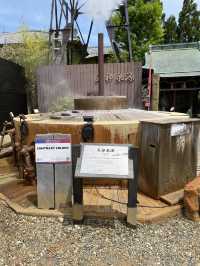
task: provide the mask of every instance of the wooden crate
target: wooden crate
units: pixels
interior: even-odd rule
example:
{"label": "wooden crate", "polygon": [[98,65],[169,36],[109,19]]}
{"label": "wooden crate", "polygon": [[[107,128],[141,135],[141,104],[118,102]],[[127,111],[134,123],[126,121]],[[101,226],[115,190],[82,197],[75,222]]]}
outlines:
{"label": "wooden crate", "polygon": [[[158,122],[152,121],[143,121],[141,127],[141,172],[139,180],[139,189],[147,195],[156,198],[183,188],[188,182],[196,177],[197,163],[198,160],[197,155],[197,147],[199,130],[200,120],[188,119],[187,120],[179,119],[178,121],[170,120]],[[182,127],[180,126],[185,124],[185,132],[173,132],[173,129]]]}

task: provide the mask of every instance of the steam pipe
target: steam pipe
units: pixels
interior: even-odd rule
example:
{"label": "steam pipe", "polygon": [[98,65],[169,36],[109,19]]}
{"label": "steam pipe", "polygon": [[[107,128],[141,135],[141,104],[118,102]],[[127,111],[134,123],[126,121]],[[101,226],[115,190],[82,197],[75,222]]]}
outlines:
{"label": "steam pipe", "polygon": [[99,33],[98,36],[98,66],[99,82],[99,96],[104,96],[104,37],[103,33]]}

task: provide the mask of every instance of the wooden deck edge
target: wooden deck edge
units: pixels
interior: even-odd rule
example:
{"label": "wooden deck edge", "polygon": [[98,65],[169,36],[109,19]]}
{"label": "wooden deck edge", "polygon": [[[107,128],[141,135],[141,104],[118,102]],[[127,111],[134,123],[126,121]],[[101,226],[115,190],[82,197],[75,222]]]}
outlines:
{"label": "wooden deck edge", "polygon": [[170,218],[172,218],[178,216],[182,216],[182,210],[183,206],[181,205],[177,205],[175,206],[170,206],[168,209],[168,206],[165,210],[165,212],[160,213],[147,216],[145,217],[146,218],[137,216],[137,220],[138,222],[147,224],[158,223],[162,222],[167,219]]}
{"label": "wooden deck edge", "polygon": [[[25,208],[16,203],[12,201],[4,195],[5,194],[0,193],[0,201],[2,201],[16,213],[18,214],[30,216],[34,216],[49,217],[63,217],[68,214],[67,212],[65,213],[60,212],[56,210],[43,210],[35,208]],[[71,210],[70,211],[71,213]]]}
{"label": "wooden deck edge", "polygon": [[[70,218],[72,217],[72,208],[65,209],[65,211],[63,212],[55,210],[43,210],[35,208],[25,208],[14,202],[1,193],[0,194],[0,201],[4,202],[6,205],[16,213],[22,215],[30,216],[45,217],[56,217],[54,218],[65,217],[63,216]],[[162,212],[159,214],[151,215],[144,217],[137,216],[137,222],[140,223],[149,224],[161,222],[167,219],[167,218],[171,218],[182,214],[182,206],[180,205],[179,205],[171,207],[165,209],[167,209],[164,213]],[[119,214],[118,212],[103,212],[95,211],[95,209],[85,207],[85,215],[83,215],[87,218],[97,218],[108,219],[116,217],[119,218],[124,218],[127,216],[123,213]]]}

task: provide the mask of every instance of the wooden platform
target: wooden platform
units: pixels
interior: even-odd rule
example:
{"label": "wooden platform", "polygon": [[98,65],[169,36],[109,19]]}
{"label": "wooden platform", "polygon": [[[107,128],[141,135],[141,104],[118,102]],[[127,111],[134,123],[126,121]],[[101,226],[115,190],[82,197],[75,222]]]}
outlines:
{"label": "wooden platform", "polygon": [[[127,209],[126,205],[127,201],[127,189],[119,189],[115,187],[111,188],[93,187],[86,187],[84,190],[84,216],[92,218],[125,218]],[[41,210],[37,208],[37,204],[36,187],[15,179],[6,183],[0,185],[0,200],[4,201],[11,208],[16,212],[23,215],[42,216],[62,217],[66,214],[70,219],[72,210],[70,206],[59,211],[53,210]],[[163,221],[165,219],[181,214],[182,205],[170,206],[160,201],[152,199],[142,194],[138,194],[138,208],[137,221],[140,223],[155,223]]]}

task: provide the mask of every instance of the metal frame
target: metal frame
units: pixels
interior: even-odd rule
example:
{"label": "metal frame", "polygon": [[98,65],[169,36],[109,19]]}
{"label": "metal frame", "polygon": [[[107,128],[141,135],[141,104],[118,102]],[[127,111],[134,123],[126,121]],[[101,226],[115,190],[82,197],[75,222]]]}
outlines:
{"label": "metal frame", "polygon": [[133,61],[133,56],[131,40],[130,24],[129,20],[128,7],[128,0],[123,0],[123,4],[125,9],[125,21],[126,21],[124,25],[118,25],[120,26],[113,25],[108,22],[107,22],[106,26],[110,40],[112,48],[115,53],[117,57],[119,62],[121,62],[122,61],[120,56],[120,52],[116,42],[115,39],[115,30],[119,28],[123,28],[127,30],[128,45],[129,59],[130,62]]}
{"label": "metal frame", "polygon": [[[83,14],[81,10],[85,3],[81,4],[79,0],[52,0],[51,7],[51,13],[49,33],[49,47],[52,47],[53,51],[53,59],[52,57],[54,63],[63,63],[67,64],[67,56],[65,56],[67,48],[68,42],[74,42],[74,32],[76,27],[83,45],[87,48],[89,44],[93,26],[93,19],[91,22],[88,35],[86,41],[84,40],[83,35],[81,29],[77,20],[79,16]],[[67,38],[63,38],[63,34],[67,34]],[[71,61],[69,64],[73,63],[73,55]],[[72,55],[74,53],[71,51]],[[58,59],[59,57],[60,55],[60,59]]]}
{"label": "metal frame", "polygon": [[[137,201],[137,189],[138,185],[139,163],[139,151],[138,149],[131,146],[129,149],[129,159],[133,161],[134,166],[133,164],[134,178],[132,179],[128,179],[128,194],[127,215],[127,223],[130,225],[135,226],[136,224]],[[77,161],[81,154],[81,145],[73,145],[72,147],[73,173],[73,219],[74,223],[82,223],[84,217],[83,210],[83,178],[75,178],[76,174],[76,165]]]}

